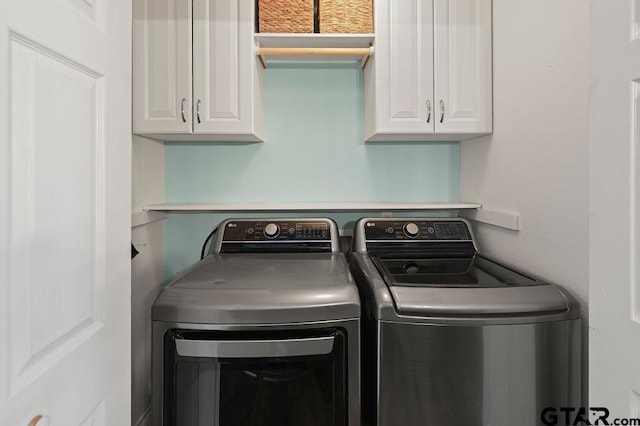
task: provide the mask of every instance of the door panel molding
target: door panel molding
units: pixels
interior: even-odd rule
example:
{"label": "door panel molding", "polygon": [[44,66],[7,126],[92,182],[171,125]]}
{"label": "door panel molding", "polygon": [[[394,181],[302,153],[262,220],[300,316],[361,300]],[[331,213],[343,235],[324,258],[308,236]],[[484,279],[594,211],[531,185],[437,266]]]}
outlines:
{"label": "door panel molding", "polygon": [[632,41],[640,39],[640,0],[631,0],[632,14],[631,13],[632,18],[631,29],[631,39]]}
{"label": "door panel molding", "polygon": [[105,405],[106,403],[104,398],[86,417],[79,426],[107,426],[106,419],[106,409]]}
{"label": "door panel molding", "polygon": [[[35,42],[16,33],[10,33],[10,106],[9,119],[11,151],[9,233],[10,246],[9,269],[9,310],[10,394],[15,394],[102,328],[105,278],[105,190],[104,185],[105,155],[104,148],[105,80],[101,74]],[[67,157],[76,157],[63,168],[58,167]]]}
{"label": "door panel molding", "polygon": [[631,176],[630,183],[630,191],[629,191],[631,211],[629,216],[631,221],[629,226],[631,233],[630,240],[631,244],[630,251],[631,256],[630,269],[630,283],[629,283],[631,306],[631,320],[640,325],[640,292],[639,283],[640,253],[640,197],[638,197],[637,192],[640,187],[640,162],[638,157],[640,154],[640,80],[631,81],[630,92],[632,119],[631,139],[629,149],[631,162],[630,167]]}

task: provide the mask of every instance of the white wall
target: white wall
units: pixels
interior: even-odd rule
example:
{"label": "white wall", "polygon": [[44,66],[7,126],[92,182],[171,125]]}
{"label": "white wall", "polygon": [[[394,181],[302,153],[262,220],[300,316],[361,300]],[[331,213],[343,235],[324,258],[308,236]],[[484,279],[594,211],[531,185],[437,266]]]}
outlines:
{"label": "white wall", "polygon": [[132,241],[139,253],[132,261],[132,289],[131,293],[132,325],[132,425],[144,426],[150,425],[151,381],[151,306],[163,284],[164,270],[164,220],[157,220],[159,215],[150,215],[141,212],[140,205],[164,201],[164,144],[140,137],[133,137],[132,170],[133,189],[132,198],[132,214],[133,218]]}
{"label": "white wall", "polygon": [[480,202],[487,208],[518,212],[522,229],[518,232],[487,225],[476,225],[476,234],[481,252],[492,255],[546,279],[563,285],[580,301],[585,319],[587,314],[589,237],[588,195],[589,31],[589,3],[584,0],[529,0],[525,1],[493,0],[494,59],[494,135],[461,143],[461,199]]}

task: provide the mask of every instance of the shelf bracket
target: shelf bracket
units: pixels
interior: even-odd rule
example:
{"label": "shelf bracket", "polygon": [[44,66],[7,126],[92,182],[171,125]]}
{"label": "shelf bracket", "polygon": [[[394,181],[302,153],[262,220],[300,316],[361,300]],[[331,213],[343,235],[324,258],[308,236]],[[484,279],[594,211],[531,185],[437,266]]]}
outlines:
{"label": "shelf bracket", "polygon": [[369,54],[364,57],[361,62],[361,68],[364,70],[369,61],[371,57],[374,53],[374,48],[372,43],[370,43],[369,46]]}
{"label": "shelf bracket", "polygon": [[260,53],[261,50],[260,43],[256,43],[256,54],[263,68],[264,69],[268,68],[267,67],[264,57]]}

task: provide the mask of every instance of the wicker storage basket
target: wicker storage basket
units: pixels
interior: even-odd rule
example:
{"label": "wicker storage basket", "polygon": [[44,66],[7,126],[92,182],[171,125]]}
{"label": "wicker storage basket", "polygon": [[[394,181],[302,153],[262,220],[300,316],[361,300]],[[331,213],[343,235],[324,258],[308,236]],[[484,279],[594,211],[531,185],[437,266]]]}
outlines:
{"label": "wicker storage basket", "polygon": [[258,0],[259,30],[262,33],[314,33],[314,0]]}
{"label": "wicker storage basket", "polygon": [[373,33],[373,11],[372,0],[319,0],[319,29],[320,33]]}

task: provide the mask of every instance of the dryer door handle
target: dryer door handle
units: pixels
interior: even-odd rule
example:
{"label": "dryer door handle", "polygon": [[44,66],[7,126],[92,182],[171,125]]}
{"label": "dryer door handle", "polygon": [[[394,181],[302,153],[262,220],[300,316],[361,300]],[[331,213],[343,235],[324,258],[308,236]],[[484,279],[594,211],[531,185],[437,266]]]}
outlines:
{"label": "dryer door handle", "polygon": [[234,358],[257,358],[284,357],[328,354],[332,352],[334,344],[334,336],[320,337],[300,339],[266,340],[199,340],[175,339],[177,355],[187,357]]}

